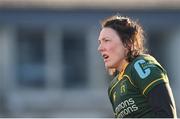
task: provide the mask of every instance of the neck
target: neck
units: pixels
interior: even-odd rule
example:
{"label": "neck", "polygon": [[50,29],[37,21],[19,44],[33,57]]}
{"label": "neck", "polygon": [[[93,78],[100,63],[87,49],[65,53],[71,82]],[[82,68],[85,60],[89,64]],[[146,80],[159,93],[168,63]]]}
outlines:
{"label": "neck", "polygon": [[125,60],[121,63],[121,64],[119,68],[118,69],[119,73],[118,80],[121,80],[123,76],[125,70],[129,62]]}
{"label": "neck", "polygon": [[122,72],[128,63],[128,61],[124,59],[120,64],[118,68],[116,69],[120,72]]}

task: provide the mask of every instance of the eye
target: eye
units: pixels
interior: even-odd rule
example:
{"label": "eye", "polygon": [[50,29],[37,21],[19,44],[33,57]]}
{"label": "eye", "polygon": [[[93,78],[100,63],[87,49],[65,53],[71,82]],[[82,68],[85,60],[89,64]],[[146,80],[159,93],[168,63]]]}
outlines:
{"label": "eye", "polygon": [[104,42],[109,42],[111,40],[109,39],[104,39]]}
{"label": "eye", "polygon": [[106,39],[103,41],[107,42],[110,40]]}

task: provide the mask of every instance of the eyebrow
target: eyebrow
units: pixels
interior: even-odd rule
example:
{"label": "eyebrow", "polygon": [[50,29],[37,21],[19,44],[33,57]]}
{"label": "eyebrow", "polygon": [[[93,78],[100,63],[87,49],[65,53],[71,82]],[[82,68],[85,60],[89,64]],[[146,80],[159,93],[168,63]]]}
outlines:
{"label": "eyebrow", "polygon": [[108,37],[105,37],[101,40],[110,40],[112,38]]}
{"label": "eyebrow", "polygon": [[100,41],[103,40],[101,41],[107,40],[111,40],[111,38],[107,36],[105,37],[104,37],[100,39],[97,40]]}

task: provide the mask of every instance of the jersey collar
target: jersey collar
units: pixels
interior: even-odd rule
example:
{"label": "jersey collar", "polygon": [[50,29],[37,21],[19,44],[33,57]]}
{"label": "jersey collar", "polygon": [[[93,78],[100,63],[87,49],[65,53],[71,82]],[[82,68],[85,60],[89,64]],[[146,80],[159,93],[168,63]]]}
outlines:
{"label": "jersey collar", "polygon": [[123,75],[126,68],[129,63],[127,61],[125,64],[124,62],[121,72],[119,72],[118,80],[121,80]]}

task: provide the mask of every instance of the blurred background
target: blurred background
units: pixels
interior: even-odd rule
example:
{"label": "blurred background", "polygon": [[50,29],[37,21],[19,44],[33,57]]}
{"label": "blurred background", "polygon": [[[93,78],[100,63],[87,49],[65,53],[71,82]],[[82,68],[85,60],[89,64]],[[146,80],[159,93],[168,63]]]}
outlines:
{"label": "blurred background", "polygon": [[117,14],[128,16],[140,22],[144,29],[146,34],[146,46],[149,50],[149,53],[156,57],[158,60],[168,72],[170,82],[174,95],[177,107],[178,116],[180,111],[180,97],[178,92],[180,91],[180,43],[180,1],[176,0],[153,0],[149,1],[145,0],[0,0],[0,117],[22,117],[26,118],[31,117],[75,117],[106,118],[113,117],[112,107],[108,98],[107,90],[110,79],[104,67],[103,61],[97,51],[98,44],[97,41],[100,29],[100,21],[109,16]]}

